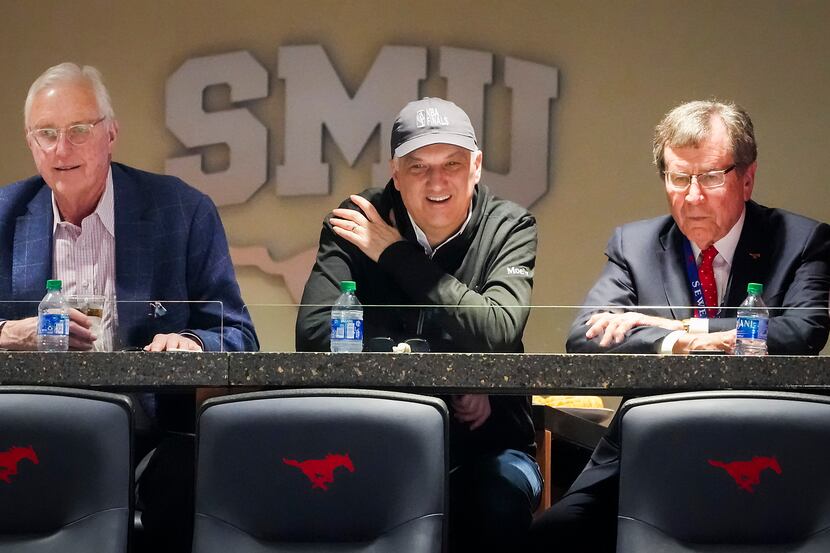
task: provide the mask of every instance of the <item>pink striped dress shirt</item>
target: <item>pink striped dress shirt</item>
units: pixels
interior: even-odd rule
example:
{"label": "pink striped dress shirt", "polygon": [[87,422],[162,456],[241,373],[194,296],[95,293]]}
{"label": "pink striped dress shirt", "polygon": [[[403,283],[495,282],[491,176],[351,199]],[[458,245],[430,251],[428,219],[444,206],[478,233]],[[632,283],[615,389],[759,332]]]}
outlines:
{"label": "pink striped dress shirt", "polygon": [[63,281],[63,295],[103,295],[106,299],[102,324],[103,351],[112,351],[117,320],[117,311],[115,307],[115,268],[114,201],[112,171],[108,173],[105,189],[94,212],[82,220],[80,227],[62,219],[53,195],[52,200],[54,217],[53,234],[53,278]]}

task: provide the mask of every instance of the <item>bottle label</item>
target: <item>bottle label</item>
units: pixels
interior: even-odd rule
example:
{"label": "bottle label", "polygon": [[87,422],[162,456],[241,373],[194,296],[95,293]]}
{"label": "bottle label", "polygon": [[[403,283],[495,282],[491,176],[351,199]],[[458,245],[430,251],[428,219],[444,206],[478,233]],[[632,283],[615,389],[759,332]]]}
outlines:
{"label": "bottle label", "polygon": [[363,341],[363,321],[359,319],[331,319],[331,340],[350,340]]}
{"label": "bottle label", "polygon": [[750,339],[767,340],[768,330],[768,319],[764,318],[746,317],[738,317],[736,326],[737,334],[737,339]]}
{"label": "bottle label", "polygon": [[40,315],[38,323],[38,335],[45,336],[68,336],[69,332],[69,318],[67,314],[51,313],[45,313]]}

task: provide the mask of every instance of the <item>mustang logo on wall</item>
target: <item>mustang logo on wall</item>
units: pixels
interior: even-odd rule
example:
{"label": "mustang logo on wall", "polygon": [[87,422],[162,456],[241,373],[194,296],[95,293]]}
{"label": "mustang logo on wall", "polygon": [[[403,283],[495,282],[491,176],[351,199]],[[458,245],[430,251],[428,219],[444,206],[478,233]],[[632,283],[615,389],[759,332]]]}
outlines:
{"label": "mustang logo on wall", "polygon": [[[497,114],[509,113],[509,145],[497,146],[509,152],[509,167],[484,168],[483,180],[498,196],[528,208],[548,191],[550,179],[552,102],[559,97],[559,70],[555,67],[482,50],[442,46],[433,47],[437,63],[429,61],[429,46],[382,45],[358,89],[350,91],[341,80],[337,68],[321,44],[280,45],[276,71],[261,64],[250,52],[243,50],[189,58],[169,76],[165,89],[167,126],[183,147],[166,159],[165,173],[177,176],[209,195],[218,207],[245,204],[265,185],[278,197],[330,196],[336,174],[325,157],[325,143],[335,145],[347,167],[354,167],[362,155],[373,158],[370,183],[382,187],[388,180],[388,146],[395,115],[404,104],[425,95],[420,85],[430,77],[440,77],[448,83],[442,96],[459,104],[467,112],[483,143],[488,126],[503,125]],[[316,255],[316,247],[273,259],[266,244],[229,248],[235,267],[253,266],[272,276],[283,277],[293,301],[298,301]],[[253,104],[267,102],[272,92],[268,83],[275,80],[284,84],[283,121],[260,120]],[[212,106],[205,98],[208,90],[227,86],[231,105]],[[509,100],[486,102],[486,92],[496,86],[510,91]],[[442,115],[423,113],[424,121]],[[226,146],[219,152],[211,147],[218,144]],[[497,61],[502,71],[493,71]]]}

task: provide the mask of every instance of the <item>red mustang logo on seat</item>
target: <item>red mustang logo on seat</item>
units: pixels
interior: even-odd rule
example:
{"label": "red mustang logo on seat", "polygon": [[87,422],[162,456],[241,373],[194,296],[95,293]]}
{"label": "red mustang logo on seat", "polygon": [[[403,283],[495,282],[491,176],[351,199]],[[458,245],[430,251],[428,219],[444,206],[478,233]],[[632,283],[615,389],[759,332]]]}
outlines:
{"label": "red mustang logo on seat", "polygon": [[283,458],[285,464],[299,468],[312,483],[312,489],[318,488],[325,491],[329,489],[327,485],[334,481],[334,470],[338,467],[344,467],[352,473],[355,469],[348,453],[344,455],[340,454],[328,454],[324,459],[312,459],[303,461],[299,461]]}
{"label": "red mustang logo on seat", "polygon": [[30,461],[34,464],[40,464],[36,453],[31,446],[23,447],[13,446],[6,451],[0,453],[0,480],[11,484],[11,476],[18,475],[18,465],[21,460],[26,459]]}
{"label": "red mustang logo on seat", "polygon": [[750,493],[754,493],[754,487],[760,483],[760,473],[765,469],[769,469],[780,475],[782,472],[780,465],[775,457],[756,457],[749,461],[736,461],[728,463],[712,460],[708,460],[709,464],[716,467],[722,468],[734,479],[738,486]]}

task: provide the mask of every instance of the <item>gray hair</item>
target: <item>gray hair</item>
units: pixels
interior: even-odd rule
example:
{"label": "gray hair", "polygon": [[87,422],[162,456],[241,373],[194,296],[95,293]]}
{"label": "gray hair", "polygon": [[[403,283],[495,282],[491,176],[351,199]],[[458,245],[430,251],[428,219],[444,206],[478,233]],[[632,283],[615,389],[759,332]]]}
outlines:
{"label": "gray hair", "polygon": [[108,91],[103,83],[102,75],[99,70],[91,66],[85,66],[81,67],[74,63],[66,62],[49,68],[34,81],[28,92],[24,106],[24,121],[27,128],[29,123],[29,117],[34,97],[42,90],[55,85],[76,82],[84,82],[91,88],[96,99],[100,116],[112,120],[115,116]]}
{"label": "gray hair", "polygon": [[738,169],[742,171],[757,159],[757,146],[755,141],[753,124],[748,114],[744,109],[732,102],[721,102],[714,99],[706,101],[693,101],[681,104],[667,113],[655,129],[653,145],[653,161],[662,177],[665,168],[664,151],[666,147],[682,147],[697,146],[707,139],[710,133],[712,116],[717,115],[725,125],[731,144],[733,160]]}

